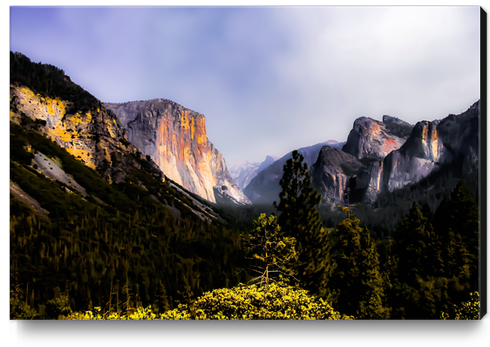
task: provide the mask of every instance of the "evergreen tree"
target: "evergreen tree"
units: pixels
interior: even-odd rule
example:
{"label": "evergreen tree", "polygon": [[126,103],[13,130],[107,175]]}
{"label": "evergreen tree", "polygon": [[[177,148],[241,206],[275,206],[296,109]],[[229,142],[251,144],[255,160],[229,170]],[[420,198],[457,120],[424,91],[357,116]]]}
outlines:
{"label": "evergreen tree", "polygon": [[448,280],[445,273],[446,263],[445,265],[442,239],[435,231],[431,222],[418,207],[415,202],[408,213],[398,226],[394,235],[395,242],[394,247],[396,266],[395,292],[392,305],[396,308],[395,318],[422,319],[437,318],[440,311],[447,304],[448,290]]}
{"label": "evergreen tree", "polygon": [[444,263],[446,264],[445,271],[445,276],[450,280],[451,300],[454,304],[464,300],[468,300],[468,293],[478,290],[478,284],[479,276],[478,272],[479,250],[479,213],[478,204],[467,187],[464,181],[460,181],[455,188],[451,195],[451,198],[445,198],[441,203],[434,216],[434,226],[438,234],[442,239],[444,246],[443,253]]}
{"label": "evergreen tree", "polygon": [[418,207],[417,203],[414,203],[407,216],[404,217],[398,226],[394,235],[396,243],[395,252],[398,259],[398,271],[401,275],[403,280],[407,282],[414,283],[416,274],[422,276],[437,275],[441,274],[444,266],[442,256],[442,246],[438,237],[435,232],[433,227],[429,220]]}
{"label": "evergreen tree", "polygon": [[327,292],[327,284],[332,271],[330,260],[330,247],[327,234],[322,225],[321,218],[316,206],[321,200],[320,195],[311,187],[311,180],[306,163],[303,163],[304,158],[296,149],[292,154],[292,158],[287,161],[284,167],[284,173],[280,183],[282,190],[279,196],[280,201],[273,204],[280,213],[278,222],[285,235],[294,237],[296,241],[296,251],[298,259],[290,265],[298,285],[314,294],[324,297]]}
{"label": "evergreen tree", "polygon": [[386,297],[384,290],[383,279],[380,269],[379,256],[376,246],[370,235],[369,230],[360,227],[360,220],[350,213],[349,217],[340,221],[337,227],[338,242],[334,248],[336,255],[335,262],[336,266],[329,286],[331,291],[337,294],[336,300],[332,303],[335,308],[346,314],[351,314],[361,319],[388,319],[391,311],[385,307]]}
{"label": "evergreen tree", "polygon": [[253,221],[253,227],[248,237],[244,239],[244,245],[245,251],[252,261],[252,270],[260,275],[251,280],[260,284],[274,282],[281,280],[288,282],[291,274],[286,264],[293,262],[295,258],[294,245],[296,240],[292,237],[287,237],[283,236],[275,215],[268,216],[265,214],[261,214],[258,219]]}

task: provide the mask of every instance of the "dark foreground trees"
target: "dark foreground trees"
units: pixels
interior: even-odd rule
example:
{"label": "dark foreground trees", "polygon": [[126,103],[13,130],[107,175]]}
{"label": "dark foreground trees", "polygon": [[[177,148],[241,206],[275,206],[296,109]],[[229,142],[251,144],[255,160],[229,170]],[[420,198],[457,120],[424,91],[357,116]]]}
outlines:
{"label": "dark foreground trees", "polygon": [[284,173],[280,183],[282,190],[279,196],[279,203],[274,201],[274,205],[280,213],[278,221],[283,233],[296,239],[296,246],[297,260],[290,264],[296,284],[312,293],[321,297],[326,297],[329,278],[333,270],[330,263],[330,247],[326,231],[323,227],[320,216],[316,206],[320,201],[320,195],[311,187],[311,180],[306,163],[303,163],[304,158],[296,149],[292,154],[292,158],[287,161],[284,167]]}
{"label": "dark foreground trees", "polygon": [[329,289],[335,298],[332,302],[335,308],[344,313],[360,319],[386,319],[390,317],[390,309],[385,306],[387,298],[384,289],[383,277],[380,268],[379,255],[375,243],[367,229],[360,228],[360,220],[350,213],[349,216],[338,224],[336,232],[337,242],[334,248],[335,255],[334,260],[335,267],[329,285]]}

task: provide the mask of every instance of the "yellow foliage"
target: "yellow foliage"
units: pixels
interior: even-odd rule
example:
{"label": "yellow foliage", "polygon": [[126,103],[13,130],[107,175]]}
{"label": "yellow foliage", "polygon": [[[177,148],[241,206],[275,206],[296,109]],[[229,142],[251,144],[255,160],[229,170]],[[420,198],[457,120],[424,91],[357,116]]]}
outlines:
{"label": "yellow foliage", "polygon": [[257,319],[262,320],[266,319],[275,320],[351,320],[355,318],[341,314],[333,309],[329,304],[322,299],[309,295],[307,291],[287,286],[281,286],[275,283],[260,286],[254,285],[240,285],[231,289],[223,288],[204,293],[191,304],[180,304],[177,309],[170,310],[162,314],[157,314],[152,311],[151,306],[141,308],[122,314],[111,312],[102,313],[100,307],[80,313],[76,312],[62,318],[68,320],[248,320]]}

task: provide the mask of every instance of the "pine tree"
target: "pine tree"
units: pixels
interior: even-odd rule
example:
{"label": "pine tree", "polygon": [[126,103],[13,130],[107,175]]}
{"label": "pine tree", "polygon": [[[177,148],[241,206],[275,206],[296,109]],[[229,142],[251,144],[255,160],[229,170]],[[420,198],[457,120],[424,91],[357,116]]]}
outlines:
{"label": "pine tree", "polygon": [[298,280],[296,284],[316,295],[323,297],[327,294],[327,284],[332,271],[330,260],[330,247],[327,234],[322,225],[321,218],[316,206],[321,200],[320,195],[311,187],[311,180],[306,163],[303,163],[304,158],[296,149],[292,154],[292,158],[287,161],[284,167],[284,172],[280,184],[282,190],[279,196],[281,201],[272,203],[280,213],[278,220],[279,225],[286,236],[293,236],[296,240],[296,251],[298,258],[291,266],[294,276]]}
{"label": "pine tree", "polygon": [[464,181],[460,181],[453,191],[450,198],[445,198],[441,203],[434,216],[434,226],[444,245],[443,253],[444,263],[446,264],[445,271],[445,276],[453,282],[451,297],[453,304],[463,300],[467,300],[467,293],[478,290],[478,282],[479,276],[478,272],[479,250],[479,211],[478,204],[467,187]]}
{"label": "pine tree", "polygon": [[437,318],[439,310],[446,300],[448,287],[448,281],[444,274],[445,266],[442,240],[435,231],[431,222],[418,207],[415,202],[408,213],[398,226],[394,235],[395,243],[393,248],[397,265],[395,285],[397,289],[393,304],[398,312],[402,312],[403,318],[414,319],[420,319]]}
{"label": "pine tree", "polygon": [[275,215],[268,216],[261,214],[258,219],[253,221],[253,227],[248,237],[244,239],[244,245],[245,251],[252,261],[252,270],[260,275],[252,279],[252,281],[266,284],[280,280],[288,283],[291,275],[291,272],[286,265],[294,260],[295,256],[294,248],[295,240],[293,237],[287,237],[283,236]]}
{"label": "pine tree", "polygon": [[362,319],[388,319],[391,311],[385,307],[386,297],[384,290],[383,279],[380,270],[379,255],[375,244],[370,235],[369,230],[360,227],[360,221],[353,213],[346,218],[340,221],[337,227],[338,242],[334,248],[336,255],[335,262],[336,266],[329,286],[331,291],[337,294],[336,301],[331,304],[341,312]]}
{"label": "pine tree", "polygon": [[414,203],[407,216],[404,217],[398,226],[394,235],[395,241],[395,253],[398,258],[398,271],[406,282],[414,283],[416,274],[422,276],[432,276],[441,274],[443,270],[444,264],[442,257],[442,246],[440,240],[428,218],[421,211],[416,203]]}

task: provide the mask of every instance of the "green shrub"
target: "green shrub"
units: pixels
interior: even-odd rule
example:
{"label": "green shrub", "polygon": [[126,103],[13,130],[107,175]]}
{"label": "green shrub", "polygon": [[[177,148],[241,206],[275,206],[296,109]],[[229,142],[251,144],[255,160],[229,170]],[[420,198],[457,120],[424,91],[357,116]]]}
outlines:
{"label": "green shrub", "polygon": [[70,307],[68,298],[65,296],[61,296],[61,297],[47,301],[45,305],[45,310],[46,318],[51,319],[57,319],[61,316],[71,315],[72,311]]}

